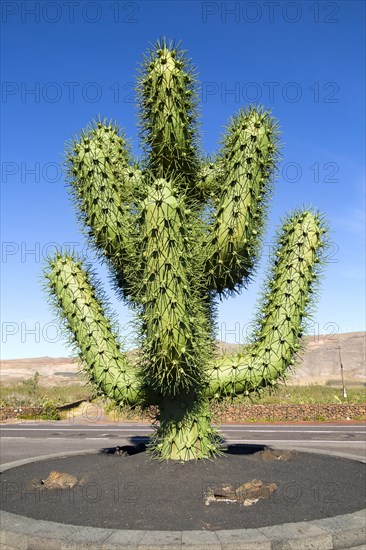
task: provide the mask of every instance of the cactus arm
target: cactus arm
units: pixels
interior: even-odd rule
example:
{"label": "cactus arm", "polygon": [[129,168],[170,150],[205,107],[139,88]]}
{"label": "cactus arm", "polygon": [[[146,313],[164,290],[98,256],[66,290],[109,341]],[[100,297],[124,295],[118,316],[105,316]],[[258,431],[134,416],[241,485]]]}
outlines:
{"label": "cactus arm", "polygon": [[187,252],[188,226],[184,207],[174,195],[171,183],[160,178],[151,186],[149,194],[143,205],[141,217],[142,239],[142,254],[145,260],[145,270],[140,293],[143,297],[143,314],[142,318],[146,335],[145,350],[147,359],[146,370],[146,378],[156,391],[164,395],[173,395],[191,387],[201,381],[202,376],[201,367],[203,359],[203,341],[207,342],[207,334],[203,327],[204,315],[199,316],[198,309],[199,299],[194,284],[189,252]]}
{"label": "cactus arm", "polygon": [[197,176],[196,186],[198,193],[202,198],[203,202],[208,200],[206,199],[217,200],[220,195],[221,183],[223,172],[220,162],[216,159],[209,159],[201,163]]}
{"label": "cactus arm", "polygon": [[195,92],[193,71],[183,52],[163,41],[158,43],[146,58],[141,73],[138,86],[138,90],[140,101],[140,117],[141,135],[148,155],[148,167],[156,178],[174,179],[184,189],[190,193],[195,193],[194,182],[198,169],[197,145],[195,135],[197,126],[195,114],[197,101]]}
{"label": "cactus arm", "polygon": [[271,190],[270,178],[273,172],[277,149],[277,135],[276,124],[268,113],[251,108],[246,111],[242,110],[232,121],[229,127],[216,168],[216,183],[212,168],[208,173],[209,178],[211,172],[212,188],[218,192],[216,210],[207,241],[208,256],[206,266],[209,288],[221,293],[236,290],[247,283],[258,255],[261,235],[265,217],[267,200]]}
{"label": "cactus arm", "polygon": [[129,211],[128,202],[132,198],[134,190],[141,181],[141,172],[135,168],[128,166],[128,156],[125,139],[120,134],[116,127],[99,122],[91,127],[81,135],[81,140],[70,145],[68,157],[68,170],[70,187],[80,212],[82,221],[89,229],[89,235],[98,249],[107,260],[116,273],[120,288],[128,295],[130,287],[125,267],[134,263],[134,247],[132,237],[132,218]]}
{"label": "cactus arm", "polygon": [[62,318],[66,323],[66,327],[76,343],[78,347],[81,360],[91,379],[105,395],[119,403],[126,403],[132,406],[143,403],[146,398],[141,388],[141,384],[135,368],[129,364],[125,354],[120,351],[120,347],[112,330],[110,321],[105,316],[100,302],[96,296],[96,288],[91,284],[88,274],[81,266],[80,262],[74,260],[71,256],[58,254],[50,263],[46,274],[51,292],[59,306]]}
{"label": "cactus arm", "polygon": [[277,258],[269,283],[269,292],[265,295],[259,318],[256,342],[249,347],[247,352],[231,357],[223,357],[217,361],[209,373],[208,397],[231,396],[241,394],[248,395],[253,391],[258,391],[267,386],[275,385],[277,379],[283,378],[286,370],[293,362],[294,353],[299,347],[298,341],[302,320],[307,309],[316,276],[316,269],[320,261],[320,250],[325,246],[323,235],[325,231],[322,222],[317,214],[308,211],[294,214],[285,224],[278,241]]}

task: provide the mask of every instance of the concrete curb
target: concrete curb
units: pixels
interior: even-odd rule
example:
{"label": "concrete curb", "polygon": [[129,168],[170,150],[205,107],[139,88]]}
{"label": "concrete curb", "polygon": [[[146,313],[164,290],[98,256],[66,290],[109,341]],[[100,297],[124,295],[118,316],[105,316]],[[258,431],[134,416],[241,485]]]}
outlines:
{"label": "concrete curb", "polygon": [[[254,529],[246,529],[211,531],[155,531],[106,529],[71,525],[34,519],[1,511],[0,550],[115,550],[122,547],[131,550],[307,550],[311,549],[318,550],[366,549],[366,509],[354,513],[306,522],[284,524]],[[95,453],[95,449],[86,451],[75,451],[22,460],[4,464],[0,471],[5,471],[28,463],[41,461],[52,458]],[[328,452],[325,453],[340,456],[344,453]],[[357,457],[352,456],[352,460],[365,461]]]}

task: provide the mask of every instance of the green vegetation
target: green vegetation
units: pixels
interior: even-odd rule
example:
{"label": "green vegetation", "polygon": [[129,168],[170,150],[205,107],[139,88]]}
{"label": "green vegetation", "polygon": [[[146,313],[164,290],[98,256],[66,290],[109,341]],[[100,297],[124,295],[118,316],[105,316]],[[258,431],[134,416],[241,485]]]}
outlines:
{"label": "green vegetation", "polygon": [[[366,388],[354,386],[347,389],[347,399],[343,399],[342,390],[339,386],[339,388],[315,385],[305,386],[279,386],[277,390],[271,394],[267,391],[260,396],[253,395],[251,398],[240,396],[233,400],[229,399],[223,402],[251,404],[327,404],[331,403],[360,404],[366,403]],[[34,398],[22,383],[14,385],[0,385],[0,406],[6,406],[17,407],[28,406],[41,407],[45,399],[53,402],[56,406],[60,406],[81,400],[89,401],[92,397],[92,389],[75,384],[67,386],[41,387]],[[100,403],[107,412],[120,410],[130,417],[139,416],[143,413],[143,409],[137,407],[133,408],[127,406],[117,407],[113,401],[96,399],[96,402]]]}
{"label": "green vegetation", "polygon": [[116,125],[104,120],[92,124],[69,144],[67,156],[69,189],[87,234],[100,256],[107,262],[117,290],[135,311],[142,352],[136,369],[122,351],[116,330],[107,311],[104,298],[88,267],[70,252],[59,251],[49,262],[46,272],[48,290],[78,351],[86,372],[99,391],[113,401],[125,405],[158,408],[158,427],[150,441],[150,450],[159,458],[183,461],[214,456],[220,451],[221,437],[211,424],[209,401],[261,393],[284,379],[298,349],[303,319],[308,310],[322,260],[326,229],[321,215],[309,209],[296,210],[287,216],[278,232],[276,250],[257,316],[257,324],[252,344],[235,355],[214,358],[215,307],[220,299],[239,292],[249,284],[257,265],[278,156],[279,142],[277,123],[266,109],[253,106],[240,110],[229,122],[218,153],[208,160],[199,147],[197,107],[198,89],[193,67],[180,47],[162,40],[145,56],[138,83],[140,133],[144,155],[141,160],[132,158],[125,136]]}
{"label": "green vegetation", "polygon": [[[46,387],[37,386],[36,391],[33,386],[34,377],[17,385],[0,385],[0,407],[26,408],[23,413],[18,415],[20,419],[32,419],[57,420],[62,418],[69,419],[70,411],[59,412],[56,407],[83,399],[97,404],[112,421],[152,421],[156,412],[154,406],[149,410],[138,406],[118,405],[113,401],[103,397],[93,398],[93,389],[78,385]],[[314,385],[304,386],[289,386],[281,385],[274,391],[266,390],[260,397],[254,394],[251,398],[239,396],[234,399],[226,398],[217,402],[212,401],[210,405],[210,412],[216,419],[225,414],[227,405],[254,404],[268,405],[275,404],[366,404],[366,387],[347,387],[347,399],[343,398],[341,387],[334,387]],[[42,407],[39,412],[27,413],[27,407]],[[301,420],[316,420],[323,421],[330,420],[320,415],[317,419],[305,417]],[[271,422],[271,418],[260,420]],[[362,420],[363,418],[354,417],[354,420]]]}
{"label": "green vegetation", "polygon": [[49,401],[58,406],[83,399],[88,400],[91,394],[90,388],[75,384],[64,386],[57,386],[47,387],[38,385],[35,389],[29,384],[29,380],[21,383],[9,385],[2,384],[0,387],[0,406],[15,407],[42,407],[45,401]]}
{"label": "green vegetation", "polygon": [[347,388],[347,399],[343,398],[342,387],[331,387],[312,384],[307,386],[293,386],[281,385],[274,391],[270,392],[267,390],[259,399],[257,395],[250,398],[244,398],[240,396],[235,399],[234,402],[249,404],[332,404],[338,404],[342,403],[347,404],[361,404],[366,403],[366,387],[357,387]]}
{"label": "green vegetation", "polygon": [[35,400],[37,397],[38,392],[39,394],[39,380],[40,376],[37,370],[33,376],[33,377],[23,381],[21,383],[25,393],[28,393],[31,399]]}

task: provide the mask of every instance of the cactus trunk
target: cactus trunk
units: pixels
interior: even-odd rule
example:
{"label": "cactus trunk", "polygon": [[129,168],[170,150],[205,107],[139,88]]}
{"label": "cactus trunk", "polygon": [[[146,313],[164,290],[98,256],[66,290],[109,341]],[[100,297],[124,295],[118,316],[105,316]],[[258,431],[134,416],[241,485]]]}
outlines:
{"label": "cactus trunk", "polygon": [[215,308],[218,299],[237,292],[248,286],[257,264],[278,155],[278,125],[267,110],[253,107],[240,110],[229,124],[220,149],[213,159],[204,159],[199,147],[197,116],[197,89],[194,71],[181,48],[163,40],[146,55],[137,88],[140,105],[140,126],[144,157],[139,161],[132,159],[124,135],[116,125],[103,120],[93,124],[70,144],[68,152],[69,188],[88,236],[101,258],[106,261],[118,293],[136,312],[141,348],[137,364],[133,366],[120,348],[117,332],[108,316],[103,296],[89,271],[71,254],[60,251],[48,264],[49,289],[66,327],[77,347],[85,370],[99,391],[118,404],[158,406],[157,427],[149,445],[150,452],[159,458],[184,461],[216,456],[223,442],[211,425],[209,400],[263,391],[285,377],[295,360],[304,318],[307,314],[325,243],[324,223],[320,215],[310,210],[297,211],[287,217],[279,234],[275,258],[257,317],[257,327],[251,346],[236,355],[214,359]]}
{"label": "cactus trunk", "polygon": [[160,403],[159,422],[159,426],[150,441],[150,447],[152,451],[158,458],[184,461],[205,458],[219,454],[222,441],[220,435],[211,427],[208,401],[193,392],[180,394],[173,398],[163,398]]}

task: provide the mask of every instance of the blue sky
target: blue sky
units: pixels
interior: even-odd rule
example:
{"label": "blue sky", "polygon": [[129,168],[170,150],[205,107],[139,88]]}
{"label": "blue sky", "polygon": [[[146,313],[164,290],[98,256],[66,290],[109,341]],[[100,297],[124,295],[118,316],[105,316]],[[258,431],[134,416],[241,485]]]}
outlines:
{"label": "blue sky", "polygon": [[[56,246],[71,243],[76,251],[91,254],[87,249],[64,183],[61,167],[65,142],[98,115],[114,119],[125,129],[133,144],[133,151],[139,155],[133,88],[138,66],[149,44],[161,36],[180,40],[199,71],[203,148],[208,153],[214,153],[225,123],[239,108],[252,102],[268,107],[279,121],[282,132],[283,153],[270,212],[261,261],[255,281],[241,296],[221,303],[219,309],[218,337],[231,342],[243,340],[249,328],[270,253],[275,230],[286,212],[303,205],[317,207],[326,215],[331,229],[331,248],[309,333],[314,335],[365,330],[365,235],[364,224],[365,190],[364,182],[365,118],[365,3],[360,1],[316,2],[309,1],[245,2],[154,1],[44,2],[2,1],[2,255],[1,260],[2,286],[1,314],[2,358],[70,355],[70,351],[42,289],[42,271],[46,257]],[[119,319],[123,335],[130,335],[132,318],[126,307],[115,299],[104,266],[94,263]]]}

